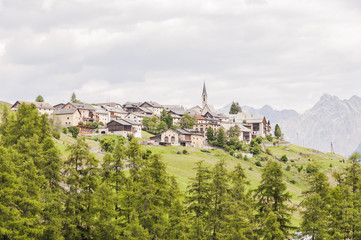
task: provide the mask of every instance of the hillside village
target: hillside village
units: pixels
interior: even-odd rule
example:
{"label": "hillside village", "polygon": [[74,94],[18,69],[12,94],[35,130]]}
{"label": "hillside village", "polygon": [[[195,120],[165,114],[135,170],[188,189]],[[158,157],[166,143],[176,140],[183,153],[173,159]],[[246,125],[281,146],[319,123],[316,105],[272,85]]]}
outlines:
{"label": "hillside village", "polygon": [[[199,148],[203,148],[207,145],[206,136],[207,129],[211,128],[215,134],[221,127],[226,131],[233,127],[238,126],[240,131],[239,140],[248,143],[253,139],[260,137],[264,138],[271,133],[271,125],[265,116],[256,116],[243,112],[239,112],[236,114],[221,114],[216,111],[212,105],[208,103],[208,96],[205,83],[204,83],[201,97],[202,101],[202,108],[198,105],[188,109],[180,105],[162,105],[156,102],[151,101],[139,102],[127,102],[123,104],[113,102],[90,104],[86,104],[76,101],[54,105],[44,102],[16,101],[11,108],[12,111],[17,111],[18,106],[22,103],[35,105],[40,114],[47,114],[52,120],[54,125],[56,125],[68,128],[74,126],[79,127],[79,135],[99,135],[110,134],[126,136],[132,135],[136,138],[142,138],[142,129],[146,129],[145,123],[145,119],[155,118],[159,120],[162,115],[166,115],[172,122],[172,128],[163,127],[161,131],[151,138],[149,144],[158,145],[171,145],[190,146]],[[193,124],[188,128],[181,128],[182,118],[193,118]]]}

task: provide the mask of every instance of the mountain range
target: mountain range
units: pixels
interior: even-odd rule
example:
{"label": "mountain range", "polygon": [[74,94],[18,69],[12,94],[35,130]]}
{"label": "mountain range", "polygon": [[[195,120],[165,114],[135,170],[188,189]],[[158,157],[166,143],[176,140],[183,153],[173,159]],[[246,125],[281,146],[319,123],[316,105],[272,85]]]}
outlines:
{"label": "mountain range", "polygon": [[[279,124],[286,140],[299,145],[319,150],[325,152],[331,152],[331,144],[335,152],[343,155],[348,156],[355,151],[361,151],[361,97],[354,96],[346,100],[342,100],[334,95],[324,94],[316,104],[310,109],[301,114],[293,110],[276,110],[267,105],[260,109],[256,109],[248,106],[242,106],[242,110],[253,115],[264,115],[270,120],[272,125]],[[219,112],[228,113],[231,103],[219,110]]]}

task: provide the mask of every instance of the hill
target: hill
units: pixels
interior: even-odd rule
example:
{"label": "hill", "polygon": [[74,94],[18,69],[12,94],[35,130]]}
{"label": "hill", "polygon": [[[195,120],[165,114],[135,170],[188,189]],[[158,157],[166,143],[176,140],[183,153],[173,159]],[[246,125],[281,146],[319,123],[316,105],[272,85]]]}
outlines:
{"label": "hill", "polygon": [[9,108],[13,105],[12,104],[2,101],[0,101],[0,111],[2,111],[5,107]]}
{"label": "hill", "polygon": [[[172,146],[168,147],[160,146],[147,145],[143,147],[150,150],[155,153],[161,153],[164,162],[167,164],[167,170],[170,174],[175,176],[182,190],[186,191],[190,178],[195,177],[195,163],[202,160],[211,167],[221,160],[225,160],[229,170],[232,170],[236,164],[240,163],[244,170],[246,175],[250,182],[249,189],[254,189],[259,185],[265,163],[270,159],[279,159],[285,154],[290,161],[282,164],[284,172],[284,181],[286,182],[288,190],[292,195],[292,204],[297,208],[302,199],[301,193],[307,188],[306,177],[307,179],[307,168],[308,164],[313,163],[319,164],[323,172],[327,174],[332,184],[335,184],[331,173],[346,167],[345,159],[341,156],[333,154],[328,154],[295,145],[283,146],[271,146],[267,147],[272,155],[262,154],[256,158],[245,159],[243,158],[237,158],[222,150],[218,149],[206,150],[189,147]],[[67,156],[66,145],[76,141],[71,137],[61,134],[61,138],[56,141],[56,145],[62,153],[64,158]],[[87,139],[88,144],[90,144],[92,152],[101,160],[104,154],[101,152],[99,142]],[[295,213],[293,217],[293,223],[298,226],[300,219],[299,214]],[[100,138],[111,138],[114,136],[108,135]]]}

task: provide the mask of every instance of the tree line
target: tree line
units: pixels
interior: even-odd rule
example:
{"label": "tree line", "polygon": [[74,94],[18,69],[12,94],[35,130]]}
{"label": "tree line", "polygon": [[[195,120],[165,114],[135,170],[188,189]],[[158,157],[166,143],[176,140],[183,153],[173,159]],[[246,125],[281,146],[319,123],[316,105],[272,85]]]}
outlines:
{"label": "tree line", "polygon": [[[141,147],[135,138],[130,140],[120,137],[113,148],[107,152],[102,161],[92,154],[84,138],[78,138],[75,143],[67,147],[67,156],[62,157],[55,144],[52,135],[52,126],[45,115],[39,116],[35,106],[21,104],[15,115],[3,114],[0,129],[0,239],[251,239],[290,239],[295,227],[291,225],[291,217],[295,209],[283,178],[281,163],[277,161],[267,161],[260,184],[257,188],[252,189],[240,163],[230,170],[222,159],[212,167],[206,165],[204,161],[197,162],[194,167],[196,174],[190,180],[185,192],[181,191],[175,178],[167,173],[166,168],[161,156]],[[300,230],[314,239],[359,239],[361,226],[360,177],[359,155],[353,155],[348,168],[335,174],[337,186],[331,186],[326,176],[316,166],[313,172],[309,174],[309,188],[304,194],[301,209],[302,221]]]}

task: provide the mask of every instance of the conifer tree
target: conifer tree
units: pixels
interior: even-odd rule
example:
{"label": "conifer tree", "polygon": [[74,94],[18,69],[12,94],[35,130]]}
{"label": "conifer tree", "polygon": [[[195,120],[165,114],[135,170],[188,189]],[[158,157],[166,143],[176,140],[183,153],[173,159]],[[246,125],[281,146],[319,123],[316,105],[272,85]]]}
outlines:
{"label": "conifer tree", "polygon": [[209,127],[207,129],[206,135],[208,143],[209,142],[211,142],[215,140],[213,128]]}
{"label": "conifer tree", "polygon": [[301,204],[304,209],[302,212],[302,218],[301,227],[302,233],[312,236],[312,239],[329,239],[330,237],[327,230],[329,225],[330,195],[330,188],[327,176],[323,173],[316,171],[310,175],[308,182],[309,182],[309,189],[303,193],[304,195],[304,199]]}
{"label": "conifer tree", "polygon": [[240,108],[238,101],[236,104],[236,102],[232,102],[231,108],[230,109],[229,114],[236,114],[240,112],[242,112],[241,106]]}
{"label": "conifer tree", "polygon": [[256,216],[258,220],[261,224],[260,231],[261,234],[267,231],[266,226],[263,224],[270,212],[273,212],[276,216],[277,222],[279,223],[279,227],[285,236],[289,236],[289,230],[291,229],[290,222],[291,212],[294,210],[287,204],[290,202],[291,196],[287,189],[286,185],[283,181],[283,175],[281,166],[278,162],[274,161],[268,161],[263,172],[262,177],[261,183],[255,191],[255,197],[257,202],[256,207],[258,212]]}
{"label": "conifer tree", "polygon": [[190,233],[190,239],[205,239],[206,233],[206,222],[210,208],[210,171],[206,165],[205,167],[204,161],[200,161],[196,163],[195,171],[196,169],[196,174],[195,178],[192,178],[190,185],[187,186],[187,195],[186,199],[187,207],[188,212],[191,214],[190,221],[191,226]]}

